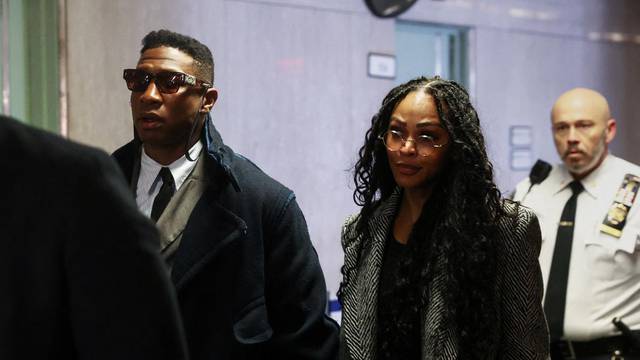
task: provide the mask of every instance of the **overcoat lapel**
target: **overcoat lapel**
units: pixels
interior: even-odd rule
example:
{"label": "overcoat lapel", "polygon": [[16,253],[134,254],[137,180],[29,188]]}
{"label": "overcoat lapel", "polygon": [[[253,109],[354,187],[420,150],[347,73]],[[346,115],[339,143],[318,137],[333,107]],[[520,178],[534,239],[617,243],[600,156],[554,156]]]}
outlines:
{"label": "overcoat lapel", "polygon": [[[376,210],[368,225],[370,241],[362,243],[362,237],[357,238],[352,245],[355,250],[360,250],[359,258],[360,262],[354,280],[355,287],[345,294],[345,311],[343,318],[345,329],[353,329],[345,332],[350,358],[356,360],[366,360],[375,358],[377,329],[377,309],[378,287],[386,238],[390,230],[391,224],[400,200],[400,192],[396,191]],[[359,254],[350,254],[355,257]]]}
{"label": "overcoat lapel", "polygon": [[183,234],[180,245],[176,253],[172,273],[172,279],[178,291],[182,289],[189,280],[196,274],[223,248],[239,238],[246,230],[246,225],[243,220],[220,205],[216,200],[216,191],[210,188],[205,192],[196,205],[190,217]]}
{"label": "overcoat lapel", "polygon": [[236,240],[244,233],[246,233],[247,225],[243,220],[225,207],[221,202],[221,195],[228,190],[229,183],[214,162],[209,156],[203,156],[201,160],[203,161],[202,168],[206,173],[207,181],[205,189],[190,215],[182,234],[181,243],[176,252],[172,270],[172,280],[179,291],[191,278],[201,270],[203,266],[213,259],[218,252],[227,245]]}

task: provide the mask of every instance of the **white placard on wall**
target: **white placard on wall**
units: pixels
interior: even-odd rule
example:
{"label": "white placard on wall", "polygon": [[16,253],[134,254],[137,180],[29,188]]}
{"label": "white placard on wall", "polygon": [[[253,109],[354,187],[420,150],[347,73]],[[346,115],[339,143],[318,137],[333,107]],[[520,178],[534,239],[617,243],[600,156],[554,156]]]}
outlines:
{"label": "white placard on wall", "polygon": [[533,139],[532,130],[531,126],[518,125],[510,127],[510,146],[517,148],[530,148],[533,143]]}
{"label": "white placard on wall", "polygon": [[511,163],[510,165],[512,170],[520,171],[529,170],[533,163],[533,155],[531,149],[525,148],[517,149],[519,148],[511,148]]}
{"label": "white placard on wall", "polygon": [[373,53],[368,53],[368,75],[372,77],[390,79],[394,79],[396,75],[396,61],[395,56],[387,54]]}

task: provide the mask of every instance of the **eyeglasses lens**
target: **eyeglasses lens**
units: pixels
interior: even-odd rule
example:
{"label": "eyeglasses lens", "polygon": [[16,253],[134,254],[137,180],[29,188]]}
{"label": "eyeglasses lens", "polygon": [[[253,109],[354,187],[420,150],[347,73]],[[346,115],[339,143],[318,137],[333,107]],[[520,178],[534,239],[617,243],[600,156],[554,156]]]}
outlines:
{"label": "eyeglasses lens", "polygon": [[154,80],[155,85],[160,92],[169,94],[177,92],[183,83],[180,73],[170,72],[160,72],[154,75],[138,69],[126,69],[123,76],[126,82],[127,88],[132,91],[138,92],[145,91],[152,80]]}
{"label": "eyeglasses lens", "polygon": [[397,133],[392,131],[388,131],[385,136],[384,138],[385,142],[385,144],[390,150],[395,151],[399,150],[402,146],[404,142],[401,136]]}
{"label": "eyeglasses lens", "polygon": [[150,81],[150,76],[145,72],[133,69],[128,69],[124,71],[124,78],[126,82],[127,88],[132,91],[144,91],[148,85]]}
{"label": "eyeglasses lens", "polygon": [[168,72],[161,72],[155,75],[155,79],[156,85],[162,93],[168,93],[168,94],[177,92],[182,84],[182,79],[178,73]]}
{"label": "eyeglasses lens", "polygon": [[[436,143],[432,138],[426,137],[420,137],[415,140],[410,140],[415,148],[418,154],[422,156],[429,156],[433,152],[435,147],[439,147],[444,144]],[[387,131],[382,138],[385,145],[390,151],[398,151],[405,145],[406,141],[400,133],[393,131]]]}

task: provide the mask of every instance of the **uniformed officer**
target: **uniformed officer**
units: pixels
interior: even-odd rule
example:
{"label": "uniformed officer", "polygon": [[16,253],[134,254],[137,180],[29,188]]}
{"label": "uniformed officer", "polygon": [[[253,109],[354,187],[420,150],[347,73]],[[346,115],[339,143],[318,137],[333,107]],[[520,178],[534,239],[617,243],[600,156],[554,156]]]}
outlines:
{"label": "uniformed officer", "polygon": [[[552,359],[640,359],[640,349],[634,347],[634,338],[640,330],[640,215],[636,198],[640,181],[640,167],[610,154],[607,148],[616,135],[616,121],[611,117],[607,100],[598,92],[583,88],[577,88],[560,95],[551,112],[552,131],[556,148],[563,163],[552,167],[536,166],[530,177],[518,184],[514,198],[534,210],[540,221],[543,238],[540,261],[545,283],[544,306],[551,337]],[[622,332],[625,323],[630,331]],[[615,317],[618,321],[618,327],[612,322]]]}

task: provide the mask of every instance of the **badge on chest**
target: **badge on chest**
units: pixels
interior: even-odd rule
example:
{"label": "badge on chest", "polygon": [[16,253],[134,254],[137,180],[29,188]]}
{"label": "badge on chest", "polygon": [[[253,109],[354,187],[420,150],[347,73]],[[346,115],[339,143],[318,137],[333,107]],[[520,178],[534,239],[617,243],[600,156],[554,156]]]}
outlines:
{"label": "badge on chest", "polygon": [[621,186],[617,192],[613,202],[608,211],[603,222],[600,227],[600,231],[618,238],[622,235],[622,231],[625,225],[628,214],[636,198],[636,196],[640,187],[640,177],[630,174],[626,174]]}

